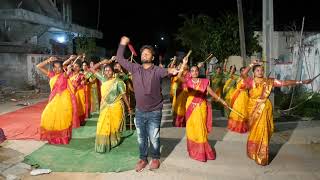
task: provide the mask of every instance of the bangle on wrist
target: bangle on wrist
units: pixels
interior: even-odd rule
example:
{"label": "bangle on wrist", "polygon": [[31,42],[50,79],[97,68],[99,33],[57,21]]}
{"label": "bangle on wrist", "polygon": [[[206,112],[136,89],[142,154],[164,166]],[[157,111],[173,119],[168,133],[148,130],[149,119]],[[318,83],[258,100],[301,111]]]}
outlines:
{"label": "bangle on wrist", "polygon": [[254,66],[252,63],[248,66],[251,68]]}
{"label": "bangle on wrist", "polygon": [[303,84],[303,82],[301,81],[296,81],[296,84]]}

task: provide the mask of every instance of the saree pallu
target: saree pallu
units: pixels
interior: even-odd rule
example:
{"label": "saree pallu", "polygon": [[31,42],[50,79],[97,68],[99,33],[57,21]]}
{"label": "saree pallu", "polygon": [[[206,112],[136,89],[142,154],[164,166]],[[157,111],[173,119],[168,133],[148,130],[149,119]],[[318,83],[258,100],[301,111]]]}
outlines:
{"label": "saree pallu", "polygon": [[111,149],[119,144],[121,140],[121,133],[125,128],[125,111],[124,104],[122,100],[122,95],[125,94],[126,90],[124,82],[119,79],[115,78],[111,80],[104,81],[101,86],[101,90],[102,96],[100,113],[97,125],[95,145],[95,151],[100,153],[109,152]]}
{"label": "saree pallu", "polygon": [[271,102],[268,98],[271,92],[273,85],[273,79],[264,79],[262,83],[258,84],[251,81],[252,85],[249,92],[249,101],[248,105],[249,119],[248,119],[250,131],[248,138],[247,145],[247,153],[248,157],[254,160],[257,164],[261,165],[265,165],[269,164],[269,145],[270,139],[274,130],[273,117],[273,110]]}
{"label": "saree pallu", "polygon": [[75,90],[75,95],[77,103],[78,120],[75,122],[73,122],[73,128],[77,128],[84,124],[86,116],[86,96],[85,85],[84,85],[81,83],[84,78],[84,75],[81,73],[77,73],[79,74],[75,74],[71,75],[70,79],[73,86]]}
{"label": "saree pallu", "polygon": [[89,117],[91,113],[98,112],[99,112],[99,103],[100,105],[99,97],[98,82],[96,78],[92,72],[88,71],[84,72],[84,75],[87,80],[88,84],[86,86],[86,117]]}
{"label": "saree pallu", "polygon": [[208,134],[212,128],[212,113],[210,103],[207,103],[206,98],[206,89],[209,84],[209,79],[201,79],[201,83],[196,87],[192,87],[193,82],[190,80],[187,81],[188,91],[188,96],[186,106],[186,125],[187,145],[187,149],[190,157],[193,159],[204,162],[208,160],[214,160],[216,156],[215,151],[208,142]]}
{"label": "saree pallu", "polygon": [[[223,87],[222,96],[223,99],[229,104],[230,104],[232,95],[236,88],[236,83],[238,78],[233,75],[229,77],[225,83]],[[223,111],[225,112],[225,117],[229,117],[230,111],[231,110],[227,110]]]}
{"label": "saree pallu", "polygon": [[214,75],[211,79],[211,86],[213,90],[217,95],[219,97],[223,96],[222,95],[224,83],[224,78],[225,78],[224,76],[226,75],[222,74],[218,74]]}
{"label": "saree pallu", "polygon": [[[185,115],[186,109],[186,103],[188,96],[188,92],[186,88],[182,87],[179,89],[173,99],[172,108],[173,122],[173,126],[178,127],[185,127],[186,125]],[[182,86],[181,84],[180,86]]]}
{"label": "saree pallu", "polygon": [[67,76],[66,77],[63,73],[54,75],[54,72],[49,72],[48,76],[50,79],[50,83],[51,93],[49,97],[49,101],[41,115],[40,134],[40,140],[47,140],[49,144],[68,144],[71,138],[72,134],[72,124],[73,120],[77,118],[75,108],[76,110],[76,102],[74,94],[72,85]]}
{"label": "saree pallu", "polygon": [[99,112],[100,103],[99,96],[98,83],[99,82],[95,81],[91,83],[90,84],[90,96],[91,102],[90,113]]}
{"label": "saree pallu", "polygon": [[[173,126],[178,127],[185,127],[186,125],[185,115],[186,109],[186,103],[188,96],[188,91],[187,84],[178,80],[177,81],[177,89],[173,98],[172,105],[173,124]],[[187,80],[191,78],[191,77],[190,73],[187,73],[183,75],[185,80]]]}
{"label": "saree pallu", "polygon": [[177,80],[178,82],[178,78],[179,77],[175,76],[171,78],[170,90],[170,94],[169,92],[171,99],[172,102],[174,97],[175,95],[176,97],[176,91],[178,88],[178,84]]}
{"label": "saree pallu", "polygon": [[228,129],[235,132],[242,133],[246,133],[248,130],[248,115],[247,110],[248,98],[248,94],[244,83],[242,79],[239,79],[236,84],[236,88],[232,88],[227,92],[225,100],[230,106],[232,108],[244,116],[244,118],[235,113],[231,111],[227,117],[228,117]]}

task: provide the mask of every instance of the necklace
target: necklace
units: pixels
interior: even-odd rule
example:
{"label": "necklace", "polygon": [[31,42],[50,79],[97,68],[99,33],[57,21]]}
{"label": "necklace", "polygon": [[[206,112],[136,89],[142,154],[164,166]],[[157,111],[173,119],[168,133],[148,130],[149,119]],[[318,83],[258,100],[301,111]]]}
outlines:
{"label": "necklace", "polygon": [[193,88],[195,89],[198,85],[200,81],[200,79],[198,77],[196,81],[194,79],[190,79],[192,80]]}
{"label": "necklace", "polygon": [[192,82],[196,84],[199,83],[200,79],[198,77],[196,81],[193,79],[192,78]]}

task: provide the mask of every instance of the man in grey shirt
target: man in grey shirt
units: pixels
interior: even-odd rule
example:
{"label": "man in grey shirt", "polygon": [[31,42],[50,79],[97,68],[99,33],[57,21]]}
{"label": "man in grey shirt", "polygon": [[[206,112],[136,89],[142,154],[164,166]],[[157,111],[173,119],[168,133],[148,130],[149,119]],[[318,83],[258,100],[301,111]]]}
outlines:
{"label": "man in grey shirt", "polygon": [[136,104],[136,116],[135,123],[137,131],[140,155],[140,159],[137,164],[135,169],[138,172],[142,171],[148,163],[147,156],[148,158],[148,140],[150,140],[150,144],[152,161],[149,166],[150,170],[158,169],[160,165],[160,126],[162,114],[163,101],[161,91],[161,79],[171,74],[175,75],[179,72],[176,69],[172,68],[165,69],[154,65],[153,62],[155,53],[153,47],[148,45],[143,46],[140,50],[141,54],[141,59],[142,65],[129,62],[123,55],[126,46],[130,42],[129,38],[124,36],[120,39],[120,44],[117,51],[117,60],[120,65],[132,74],[133,85],[135,94]]}

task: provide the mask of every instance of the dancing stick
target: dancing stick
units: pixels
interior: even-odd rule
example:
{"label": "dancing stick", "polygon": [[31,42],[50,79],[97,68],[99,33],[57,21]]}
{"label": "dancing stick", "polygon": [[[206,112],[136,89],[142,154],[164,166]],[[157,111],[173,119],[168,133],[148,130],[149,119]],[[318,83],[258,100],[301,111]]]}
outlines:
{"label": "dancing stick", "polygon": [[317,75],[313,78],[310,80],[314,81],[318,76],[319,78],[320,74]]}
{"label": "dancing stick", "polygon": [[207,61],[212,58],[213,54],[211,52],[208,57],[203,61],[200,63],[205,63]]}
{"label": "dancing stick", "polygon": [[226,106],[227,108],[242,118],[245,118],[243,115],[232,108],[228,106]]}
{"label": "dancing stick", "polygon": [[129,114],[129,121],[130,131],[132,131],[132,114]]}
{"label": "dancing stick", "polygon": [[189,50],[189,51],[185,57],[188,58],[192,52],[192,50]]}

